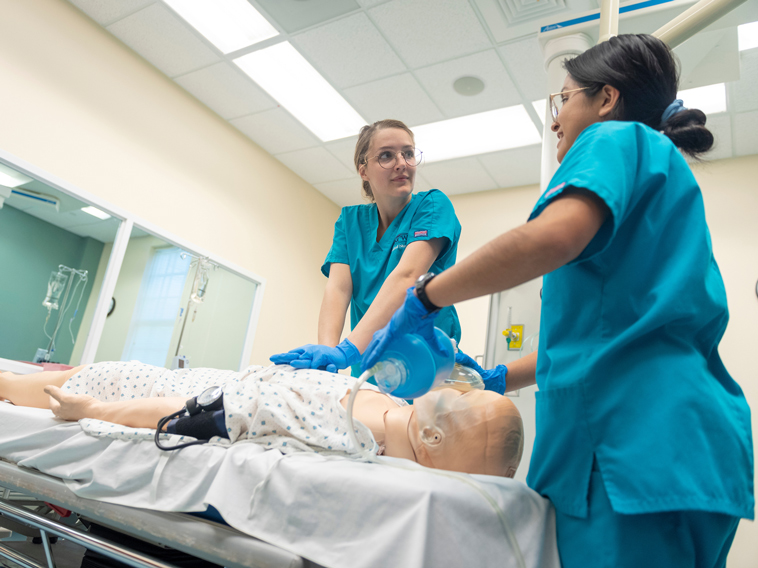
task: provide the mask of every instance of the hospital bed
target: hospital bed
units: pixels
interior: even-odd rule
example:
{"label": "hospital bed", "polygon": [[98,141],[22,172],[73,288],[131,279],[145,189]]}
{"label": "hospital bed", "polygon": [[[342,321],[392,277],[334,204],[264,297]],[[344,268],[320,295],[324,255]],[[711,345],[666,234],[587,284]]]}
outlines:
{"label": "hospital bed", "polygon": [[[192,446],[177,452],[159,452],[146,433],[124,427],[121,439],[95,437],[85,432],[79,423],[60,422],[48,411],[0,404],[0,487],[67,509],[88,520],[152,543],[168,546],[218,565],[230,567],[273,567],[478,566],[526,566],[530,568],[559,568],[551,504],[521,483],[505,478],[437,472],[405,460],[388,458],[388,465],[363,463],[342,457],[300,453],[287,456],[252,443]],[[137,568],[164,567],[163,563],[104,540],[3,499],[0,503],[0,523],[23,522],[39,529],[49,555],[48,535],[63,537]],[[211,505],[228,525],[189,515],[207,510]],[[39,567],[28,558],[19,557],[11,559],[28,568]],[[13,556],[5,549],[0,556]]]}

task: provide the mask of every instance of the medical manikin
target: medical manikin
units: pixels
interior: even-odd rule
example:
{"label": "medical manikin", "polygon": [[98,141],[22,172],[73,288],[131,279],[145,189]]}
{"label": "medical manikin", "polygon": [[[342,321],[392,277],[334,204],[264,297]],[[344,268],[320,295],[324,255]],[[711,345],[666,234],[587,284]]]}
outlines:
{"label": "medical manikin", "polygon": [[[17,405],[51,409],[58,418],[72,421],[87,419],[137,428],[155,428],[160,419],[184,408],[188,397],[197,395],[212,384],[223,385],[225,434],[231,441],[248,440],[283,452],[304,451],[356,453],[347,436],[346,411],[348,396],[355,379],[348,376],[314,370],[295,370],[289,366],[251,367],[240,373],[203,369],[171,371],[134,362],[113,362],[80,367],[61,372],[42,372],[29,375],[0,374],[0,398]],[[517,409],[508,398],[489,391],[472,390],[465,392],[449,388],[434,390],[408,405],[365,384],[357,394],[353,412],[361,445],[370,447],[376,442],[382,455],[409,459],[427,467],[462,472],[514,477],[523,449],[522,421]]]}

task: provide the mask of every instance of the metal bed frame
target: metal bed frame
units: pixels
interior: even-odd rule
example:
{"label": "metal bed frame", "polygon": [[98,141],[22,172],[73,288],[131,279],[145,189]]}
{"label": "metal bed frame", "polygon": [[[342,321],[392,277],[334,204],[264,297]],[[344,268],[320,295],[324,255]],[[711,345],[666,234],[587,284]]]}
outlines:
{"label": "metal bed frame", "polygon": [[[57,478],[4,461],[0,461],[0,487],[5,488],[0,499],[0,524],[27,536],[37,534],[21,527],[29,527],[40,532],[48,568],[56,568],[49,536],[57,536],[135,568],[175,568],[170,564],[157,560],[127,547],[87,533],[62,522],[40,514],[29,509],[30,500],[9,500],[11,491],[23,494],[40,503],[49,503],[76,513],[80,517],[156,545],[169,547],[226,568],[319,568],[317,564],[236,530],[228,526],[185,514],[154,511],[111,504],[78,497],[66,487],[65,483]],[[0,542],[0,556],[26,568],[46,568],[43,564],[11,548]]]}

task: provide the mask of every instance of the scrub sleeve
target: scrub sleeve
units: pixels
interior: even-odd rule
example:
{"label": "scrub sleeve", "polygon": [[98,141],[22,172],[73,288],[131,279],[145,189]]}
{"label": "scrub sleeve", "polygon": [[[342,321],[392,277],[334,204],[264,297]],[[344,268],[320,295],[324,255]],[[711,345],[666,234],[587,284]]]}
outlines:
{"label": "scrub sleeve", "polygon": [[[578,258],[544,277],[537,379],[537,434],[527,482],[534,489],[551,500],[557,509],[559,548],[562,542],[567,555],[563,566],[594,565],[595,541],[611,543],[623,526],[627,543],[643,543],[642,515],[664,530],[668,512],[684,523],[696,517],[715,540],[702,543],[712,551],[731,541],[732,519],[754,518],[753,449],[749,407],[740,388],[727,372],[717,351],[728,321],[725,288],[712,252],[701,192],[685,160],[667,137],[637,122],[608,122],[592,125],[579,136],[532,213],[535,219],[554,198],[573,190],[589,191],[608,207],[608,219]],[[583,541],[572,532],[579,524],[588,532]],[[645,559],[664,554],[651,545]],[[671,539],[672,551],[685,544]],[[683,528],[682,539],[693,536]]]}
{"label": "scrub sleeve", "polygon": [[[353,290],[350,309],[352,330],[365,314],[390,273],[396,268],[406,247],[413,242],[438,238],[444,239],[444,246],[429,270],[437,274],[455,264],[461,227],[449,198],[438,189],[415,193],[408,204],[393,221],[380,240],[376,241],[379,217],[376,204],[365,204],[343,208],[335,226],[333,244],[321,269],[323,274],[328,277],[332,263],[349,264],[353,285]],[[443,307],[434,324],[451,337],[460,342],[461,331],[456,309],[452,307]],[[356,376],[356,365],[352,373]]]}

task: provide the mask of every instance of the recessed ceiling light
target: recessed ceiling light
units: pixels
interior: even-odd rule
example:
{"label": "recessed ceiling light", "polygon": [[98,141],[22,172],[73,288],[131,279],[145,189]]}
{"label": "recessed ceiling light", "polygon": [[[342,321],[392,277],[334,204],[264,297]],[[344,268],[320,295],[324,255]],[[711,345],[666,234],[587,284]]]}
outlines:
{"label": "recessed ceiling light", "polygon": [[738,39],[739,51],[742,51],[758,47],[758,22],[753,22],[738,26]]}
{"label": "recessed ceiling light", "polygon": [[522,104],[500,109],[424,125],[413,128],[416,146],[424,152],[424,161],[431,162],[491,152],[541,143],[541,136]]}
{"label": "recessed ceiling light", "polygon": [[367,123],[324,78],[317,72],[289,42],[284,42],[254,52],[233,60],[239,67],[295,117],[323,141],[329,141],[354,135]]}
{"label": "recessed ceiling light", "polygon": [[14,188],[33,181],[31,178],[3,164],[0,164],[0,185],[2,185],[10,188]]}
{"label": "recessed ceiling light", "polygon": [[545,118],[547,111],[546,104],[547,106],[547,99],[540,99],[542,100],[532,101],[532,105],[534,109],[538,115],[543,125],[544,125]]}
{"label": "recessed ceiling light", "polygon": [[171,8],[225,54],[238,50],[278,35],[278,31],[251,5],[245,0],[164,0]]}
{"label": "recessed ceiling light", "polygon": [[677,95],[677,98],[681,99],[686,108],[698,109],[702,111],[706,114],[714,114],[726,111],[726,95],[724,82],[717,84],[680,91]]}
{"label": "recessed ceiling light", "polygon": [[82,211],[102,220],[108,219],[112,216],[93,206],[87,206],[80,209],[83,210]]}
{"label": "recessed ceiling light", "polygon": [[482,92],[485,86],[483,81],[477,77],[469,76],[464,76],[456,80],[453,85],[454,90],[460,94],[466,96],[473,96]]}

